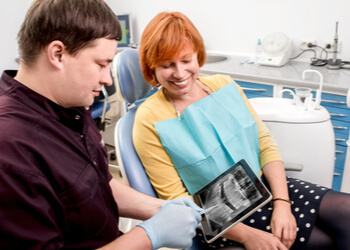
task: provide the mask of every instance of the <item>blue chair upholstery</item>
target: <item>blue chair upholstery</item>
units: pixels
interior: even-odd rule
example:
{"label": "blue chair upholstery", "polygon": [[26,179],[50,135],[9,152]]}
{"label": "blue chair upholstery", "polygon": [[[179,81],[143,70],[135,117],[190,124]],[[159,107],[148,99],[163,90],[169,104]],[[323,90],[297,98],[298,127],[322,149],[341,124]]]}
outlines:
{"label": "blue chair upholstery", "polygon": [[143,77],[139,60],[138,49],[126,49],[121,52],[116,56],[118,56],[116,64],[117,72],[119,83],[117,86],[124,100],[131,104],[147,96],[151,90],[151,86],[147,83]]}
{"label": "blue chair upholstery", "polygon": [[[108,86],[102,86],[102,90],[98,96],[94,98],[94,102],[91,107],[92,111],[92,117],[101,131],[104,131],[105,127],[105,116],[107,111],[111,109],[111,105],[109,102],[109,97],[112,95],[116,92],[116,87],[114,83],[112,85]],[[111,71],[111,77],[112,75],[112,69]]]}
{"label": "blue chair upholstery", "polygon": [[118,155],[119,165],[123,164],[124,173],[123,177],[128,179],[127,180],[131,187],[138,191],[154,197],[157,197],[156,193],[152,186],[141,162],[134,148],[132,137],[132,131],[134,120],[135,115],[137,108],[137,106],[124,115],[119,121],[116,128],[116,137],[115,141],[118,143],[119,147],[117,155]]}
{"label": "blue chair upholstery", "polygon": [[117,88],[119,91],[119,98],[129,104],[127,112],[120,118],[117,124],[115,132],[115,139],[118,162],[123,176],[124,182],[136,190],[154,197],[157,197],[156,193],[153,188],[137,154],[134,148],[132,137],[132,132],[135,114],[138,106],[134,105],[137,101],[147,96],[151,90],[151,86],[144,80],[139,61],[138,49],[125,49],[117,55],[115,64],[117,79]]}
{"label": "blue chair upholstery", "polygon": [[92,106],[92,114],[91,114],[94,120],[95,119],[96,119],[102,116],[104,111],[105,110],[108,111],[110,109],[110,105],[109,103],[105,104],[107,105],[106,109],[105,109],[104,109],[105,103],[101,101],[97,101],[99,102],[94,102]]}
{"label": "blue chair upholstery", "polygon": [[106,86],[102,86],[102,90],[99,96],[95,98],[94,102],[91,107],[92,111],[91,115],[94,120],[100,131],[104,131],[105,127],[105,118],[106,112],[110,109],[111,105],[108,102],[109,95],[105,87]]}

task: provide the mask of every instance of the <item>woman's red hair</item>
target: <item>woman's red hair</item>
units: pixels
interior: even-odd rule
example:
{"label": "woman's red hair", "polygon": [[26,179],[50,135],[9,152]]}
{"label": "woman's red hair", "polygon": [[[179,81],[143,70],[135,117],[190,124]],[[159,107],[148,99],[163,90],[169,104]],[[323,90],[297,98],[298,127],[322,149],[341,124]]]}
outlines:
{"label": "woman's red hair", "polygon": [[154,68],[158,66],[163,62],[171,60],[176,57],[181,50],[188,46],[193,46],[194,52],[197,53],[199,66],[203,66],[206,59],[206,55],[204,42],[199,32],[190,20],[184,15],[178,12],[162,12],[155,16],[149,23],[144,30],[141,38],[141,42],[139,50],[141,68],[146,81],[151,84],[154,76]]}

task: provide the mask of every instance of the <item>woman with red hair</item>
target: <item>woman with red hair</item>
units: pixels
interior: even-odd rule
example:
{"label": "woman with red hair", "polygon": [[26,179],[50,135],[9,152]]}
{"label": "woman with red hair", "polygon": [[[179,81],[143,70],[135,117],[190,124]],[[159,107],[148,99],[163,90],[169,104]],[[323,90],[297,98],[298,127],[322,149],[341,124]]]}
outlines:
{"label": "woman with red hair", "polygon": [[204,243],[203,248],[209,247],[216,248],[238,242],[248,249],[335,249],[347,249],[350,245],[350,232],[348,224],[350,220],[350,196],[327,188],[293,178],[286,177],[282,159],[279,153],[277,144],[250,104],[242,90],[229,76],[220,75],[208,76],[199,76],[201,66],[205,63],[206,57],[204,42],[200,34],[191,21],[183,14],[176,12],[163,12],[154,17],[143,32],[139,51],[141,65],[144,76],[148,83],[155,87],[161,86],[160,90],[147,99],[138,109],[133,130],[134,145],[154,187],[161,198],[170,199],[183,196],[190,196],[211,180],[241,159],[245,159],[270,189],[273,196],[272,204],[268,204],[231,229],[220,239],[211,244]]}

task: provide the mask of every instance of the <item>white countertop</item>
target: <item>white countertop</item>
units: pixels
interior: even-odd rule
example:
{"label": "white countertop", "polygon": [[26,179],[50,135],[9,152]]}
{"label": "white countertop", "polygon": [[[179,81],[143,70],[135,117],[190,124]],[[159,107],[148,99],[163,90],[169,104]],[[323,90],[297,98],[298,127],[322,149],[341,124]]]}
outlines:
{"label": "white countertop", "polygon": [[230,75],[235,80],[244,80],[252,82],[264,83],[281,84],[289,86],[298,86],[309,87],[316,90],[320,84],[319,75],[310,73],[306,74],[305,80],[302,79],[302,74],[304,70],[311,69],[319,71],[323,76],[323,90],[326,91],[338,94],[347,94],[350,87],[350,69],[345,69],[331,70],[324,66],[311,66],[310,63],[296,60],[290,60],[286,65],[279,67],[264,66],[255,64],[242,64],[242,62],[249,58],[249,56],[233,55],[215,52],[208,52],[208,54],[226,55],[229,59],[221,62],[205,64],[201,69],[201,74],[223,74]]}

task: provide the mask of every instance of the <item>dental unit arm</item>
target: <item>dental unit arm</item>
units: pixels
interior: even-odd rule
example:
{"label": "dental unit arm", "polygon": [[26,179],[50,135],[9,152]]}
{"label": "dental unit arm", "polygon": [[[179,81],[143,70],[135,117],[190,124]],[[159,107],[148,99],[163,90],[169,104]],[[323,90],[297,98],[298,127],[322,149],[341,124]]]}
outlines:
{"label": "dental unit arm", "polygon": [[[309,97],[307,99],[307,108],[304,110],[311,111],[321,108],[320,107],[321,99],[322,95],[323,81],[323,76],[319,71],[313,70],[304,70],[302,74],[302,79],[305,80],[305,77],[307,73],[315,73],[319,75],[320,81],[319,89],[318,90],[317,88],[315,101],[312,101],[312,97],[311,96]],[[289,92],[293,97],[294,103],[297,104],[298,95],[297,88],[296,90],[297,94],[295,94],[292,90],[288,89],[284,89],[278,94],[281,95],[282,95],[283,92]],[[311,89],[307,88],[299,88],[302,89],[309,90],[311,95]],[[349,106],[350,104],[350,94],[349,95]],[[304,95],[303,97],[308,97]],[[349,93],[350,93],[350,89],[349,88]]]}
{"label": "dental unit arm", "polygon": [[310,102],[309,105],[310,105],[309,108],[310,111],[316,109],[318,109],[320,106],[322,94],[323,82],[323,76],[319,71],[315,70],[304,70],[302,74],[302,78],[304,81],[306,73],[314,73],[318,74],[320,78],[320,82],[319,89],[317,89],[316,93],[316,97],[315,102]]}

